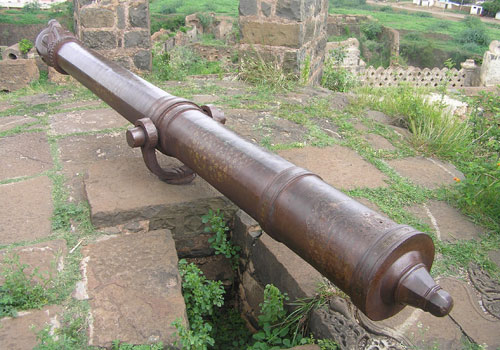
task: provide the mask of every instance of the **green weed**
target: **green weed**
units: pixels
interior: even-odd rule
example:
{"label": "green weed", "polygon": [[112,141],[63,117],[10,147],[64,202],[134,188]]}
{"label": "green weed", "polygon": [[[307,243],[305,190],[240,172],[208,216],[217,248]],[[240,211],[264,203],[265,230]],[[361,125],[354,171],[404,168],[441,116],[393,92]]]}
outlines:
{"label": "green weed", "polygon": [[217,255],[221,254],[231,261],[232,266],[235,271],[238,267],[239,255],[240,247],[233,245],[228,238],[229,227],[225,223],[223,214],[219,210],[215,211],[210,209],[208,213],[202,217],[202,222],[209,225],[203,231],[215,234],[207,240],[215,251],[216,256]]}
{"label": "green weed", "polygon": [[123,343],[119,341],[113,341],[111,350],[164,350],[163,343],[159,343],[148,345],[134,345],[126,343]]}
{"label": "green weed", "polygon": [[345,49],[341,47],[330,51],[325,61],[324,70],[321,83],[322,86],[333,91],[346,92],[357,86],[357,80],[354,74],[345,68],[341,67],[346,55]]}
{"label": "green weed", "polygon": [[56,298],[52,276],[40,273],[37,268],[30,273],[25,272],[29,265],[20,263],[18,254],[14,254],[13,256],[4,258],[2,274],[4,281],[0,288],[0,318],[7,316],[16,316],[18,310],[37,309],[55,300]]}

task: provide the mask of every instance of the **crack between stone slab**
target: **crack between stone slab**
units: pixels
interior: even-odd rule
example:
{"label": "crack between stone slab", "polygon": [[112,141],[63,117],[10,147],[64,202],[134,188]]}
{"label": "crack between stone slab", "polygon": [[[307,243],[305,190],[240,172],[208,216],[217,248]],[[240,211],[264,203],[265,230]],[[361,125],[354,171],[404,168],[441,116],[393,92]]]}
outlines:
{"label": "crack between stone slab", "polygon": [[16,152],[20,155],[21,158],[25,158],[33,161],[38,162],[49,165],[53,165],[50,163],[37,158],[33,157],[27,156],[20,152]]}
{"label": "crack between stone slab", "polygon": [[434,159],[430,158],[425,158],[430,161],[431,161],[431,162],[439,167],[447,173],[453,177],[455,177],[455,175],[444,166],[441,164],[435,161]]}
{"label": "crack between stone slab", "polygon": [[[436,235],[439,241],[442,241],[441,237],[441,233],[436,219],[426,204],[424,202],[423,206],[425,210],[427,215],[430,219],[433,226],[436,232]],[[454,238],[456,237],[451,236]]]}

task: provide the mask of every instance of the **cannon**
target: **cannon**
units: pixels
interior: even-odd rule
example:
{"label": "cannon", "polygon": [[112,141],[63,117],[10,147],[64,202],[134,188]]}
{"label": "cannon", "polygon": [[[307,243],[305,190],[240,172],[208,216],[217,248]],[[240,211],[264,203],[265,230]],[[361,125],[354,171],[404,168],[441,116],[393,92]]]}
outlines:
{"label": "cannon", "polygon": [[[134,125],[125,135],[130,147],[140,147],[147,167],[162,180],[169,184],[188,184],[197,174],[255,219],[270,236],[283,243],[309,263],[351,297],[354,304],[372,320],[381,320],[390,317],[409,305],[425,310],[436,316],[446,316],[454,306],[452,297],[437,284],[429,274],[435,252],[433,241],[428,235],[406,225],[400,225],[366,207],[322,181],[320,177],[281,158],[245,140],[225,127],[223,114],[213,106],[199,106],[192,102],[169,94],[136,75],[83,46],[72,33],[63,30],[57,21],[51,20],[48,26],[36,37],[36,48],[43,60],[62,74],[70,74]],[[163,169],[156,159],[157,151],[180,160],[185,165],[175,168]]]}

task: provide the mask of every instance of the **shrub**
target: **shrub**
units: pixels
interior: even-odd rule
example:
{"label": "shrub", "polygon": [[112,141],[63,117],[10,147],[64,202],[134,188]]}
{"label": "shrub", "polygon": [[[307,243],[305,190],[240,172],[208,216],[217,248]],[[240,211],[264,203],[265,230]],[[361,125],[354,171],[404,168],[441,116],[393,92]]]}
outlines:
{"label": "shrub", "polygon": [[361,32],[365,35],[366,39],[371,40],[376,40],[382,32],[382,25],[375,21],[366,21],[361,24],[360,28]]}
{"label": "shrub", "polygon": [[345,50],[342,48],[331,50],[329,55],[325,61],[323,74],[321,84],[324,87],[333,91],[344,92],[348,91],[357,85],[357,80],[355,76],[351,72],[344,68],[340,67],[346,55]]}
{"label": "shrub", "polygon": [[390,6],[381,6],[379,10],[383,12],[394,12],[393,8]]}
{"label": "shrub", "polygon": [[41,8],[39,2],[36,0],[35,0],[28,3],[23,7],[23,11],[31,13],[34,13],[40,11]]}
{"label": "shrub", "polygon": [[21,53],[25,55],[26,54],[33,48],[33,44],[30,40],[26,39],[22,39],[19,43],[19,48]]}
{"label": "shrub", "polygon": [[211,14],[203,13],[198,13],[197,16],[202,26],[204,31],[207,31],[212,24],[213,22],[213,16],[209,15]]}
{"label": "shrub", "polygon": [[165,2],[163,3],[159,11],[159,13],[166,14],[172,14],[177,12],[177,7],[178,9],[181,5],[182,7],[183,1],[181,0],[175,0],[177,1]]}
{"label": "shrub", "polygon": [[477,27],[475,28],[468,28],[463,31],[459,34],[458,41],[462,43],[473,43],[481,46],[485,46],[489,45],[490,40],[484,28],[482,27]]}
{"label": "shrub", "polygon": [[482,4],[483,9],[486,13],[489,16],[493,17],[497,14],[496,13],[500,11],[500,0],[494,0],[492,1],[487,1]]}

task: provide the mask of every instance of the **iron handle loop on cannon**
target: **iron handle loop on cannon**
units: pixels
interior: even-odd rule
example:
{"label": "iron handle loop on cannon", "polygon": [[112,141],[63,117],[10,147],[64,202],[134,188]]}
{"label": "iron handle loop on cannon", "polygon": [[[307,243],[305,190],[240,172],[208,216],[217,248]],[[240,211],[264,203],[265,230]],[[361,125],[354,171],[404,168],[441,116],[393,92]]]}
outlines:
{"label": "iron handle loop on cannon", "polygon": [[[136,127],[127,132],[128,143],[133,147],[141,147],[146,165],[161,178],[170,183],[185,183],[191,181],[196,173],[251,216],[256,219],[269,235],[285,244],[350,296],[354,304],[372,320],[380,320],[394,315],[406,305],[412,305],[438,316],[445,316],[451,311],[453,301],[450,295],[438,286],[429,274],[434,258],[434,245],[430,236],[405,225],[400,225],[362,205],[324,182],[317,176],[243,139],[216,121],[224,121],[223,114],[211,106],[200,107],[192,102],[169,94],[116,64],[85,48],[71,33],[65,31],[53,19],[37,38],[36,47],[45,62],[60,71],[71,75],[97,95]],[[156,150],[178,159],[185,165],[175,169],[161,169],[156,158]]]}

